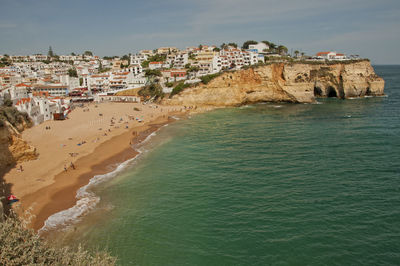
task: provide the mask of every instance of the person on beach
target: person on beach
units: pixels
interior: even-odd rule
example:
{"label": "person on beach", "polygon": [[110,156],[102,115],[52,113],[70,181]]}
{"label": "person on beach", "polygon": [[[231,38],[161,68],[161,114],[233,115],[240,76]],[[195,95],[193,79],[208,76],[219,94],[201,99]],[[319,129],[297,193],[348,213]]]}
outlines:
{"label": "person on beach", "polygon": [[64,167],[64,171],[67,172],[67,168],[65,164]]}
{"label": "person on beach", "polygon": [[71,168],[75,170],[75,165],[71,162],[70,164]]}
{"label": "person on beach", "polygon": [[20,166],[20,170],[22,173],[23,169],[22,165],[20,165]]}

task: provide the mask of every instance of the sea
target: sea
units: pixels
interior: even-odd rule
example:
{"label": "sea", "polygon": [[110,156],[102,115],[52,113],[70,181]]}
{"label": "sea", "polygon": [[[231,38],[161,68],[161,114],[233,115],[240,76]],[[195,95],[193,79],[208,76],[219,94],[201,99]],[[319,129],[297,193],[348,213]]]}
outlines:
{"label": "sea", "polygon": [[80,243],[92,250],[107,250],[118,259],[118,265],[400,265],[400,66],[374,66],[376,73],[385,79],[385,96],[341,100],[336,98],[320,99],[314,104],[264,103],[216,110],[182,119],[163,127],[137,148],[141,153],[137,158],[125,163],[112,173],[96,177],[94,182],[80,191],[82,199],[93,197],[95,204],[85,216],[68,213],[77,222],[65,227],[64,233],[57,233],[67,243]]}

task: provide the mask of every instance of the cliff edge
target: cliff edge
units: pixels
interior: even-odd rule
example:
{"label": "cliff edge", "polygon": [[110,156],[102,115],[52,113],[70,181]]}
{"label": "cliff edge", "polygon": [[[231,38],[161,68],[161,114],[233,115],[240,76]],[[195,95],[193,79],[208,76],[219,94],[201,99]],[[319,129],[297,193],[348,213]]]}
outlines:
{"label": "cliff edge", "polygon": [[203,84],[188,88],[179,94],[163,101],[164,104],[194,106],[237,106],[250,103],[265,102],[282,102],[305,103],[314,102],[316,97],[335,97],[343,99],[351,97],[376,96],[384,95],[384,80],[376,75],[369,61],[360,61],[356,62],[347,62],[331,64],[315,63],[282,63],[266,65],[232,72],[225,72],[205,85]]}

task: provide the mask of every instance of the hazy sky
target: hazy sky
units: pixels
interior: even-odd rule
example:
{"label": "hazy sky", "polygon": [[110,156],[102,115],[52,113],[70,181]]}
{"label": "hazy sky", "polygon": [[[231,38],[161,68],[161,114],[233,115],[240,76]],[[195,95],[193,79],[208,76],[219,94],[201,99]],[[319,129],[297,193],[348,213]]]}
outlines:
{"label": "hazy sky", "polygon": [[134,53],[142,49],[152,49],[162,46],[175,46],[179,48],[201,44],[212,44],[219,45],[224,42],[235,42],[240,45],[247,40],[266,40],[287,46],[290,50],[299,50],[311,55],[321,51],[330,50],[369,57],[374,64],[400,64],[400,0],[195,0],[133,0],[129,1],[113,0],[0,0],[0,54],[16,54],[47,53],[49,45],[58,54],[81,53],[88,49],[101,56]]}

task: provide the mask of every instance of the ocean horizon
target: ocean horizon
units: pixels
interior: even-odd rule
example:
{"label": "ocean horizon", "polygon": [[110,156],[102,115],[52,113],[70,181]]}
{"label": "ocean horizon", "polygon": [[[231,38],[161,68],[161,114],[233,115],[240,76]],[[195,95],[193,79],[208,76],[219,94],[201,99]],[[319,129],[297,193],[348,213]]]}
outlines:
{"label": "ocean horizon", "polygon": [[[118,264],[157,265],[322,265],[378,265],[397,265],[400,260],[400,112],[400,65],[374,65],[376,73],[385,79],[385,96],[348,99],[320,99],[314,104],[267,103],[220,109],[182,119],[164,127],[139,146],[140,155],[134,159],[123,163],[112,173],[94,178],[89,185],[79,191],[82,195],[82,205],[55,218],[55,225],[67,216],[70,222],[80,221],[66,227],[67,231],[61,234],[68,243],[83,243],[90,248],[105,248],[118,258]],[[77,211],[90,207],[91,212],[83,217]]]}

